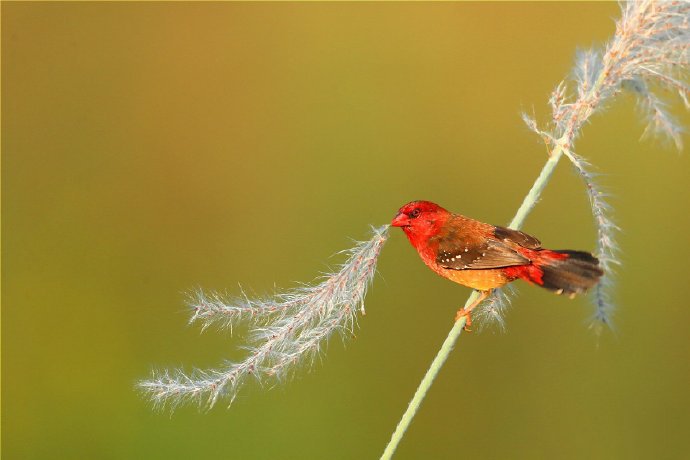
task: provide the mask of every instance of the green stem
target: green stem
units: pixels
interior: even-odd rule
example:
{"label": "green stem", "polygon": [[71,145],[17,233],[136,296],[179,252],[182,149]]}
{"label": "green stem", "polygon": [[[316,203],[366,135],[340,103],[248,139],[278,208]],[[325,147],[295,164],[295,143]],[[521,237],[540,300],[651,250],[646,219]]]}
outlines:
{"label": "green stem", "polygon": [[509,228],[516,229],[520,229],[524,223],[527,216],[535,206],[552,175],[558,162],[563,154],[564,150],[564,144],[566,136],[558,140],[554,149],[550,152],[550,156],[530,190],[524,199],[520,207],[509,224]]}
{"label": "green stem", "polygon": [[[461,317],[454,325],[426,373],[395,430],[381,457],[382,460],[387,460],[391,458],[409,426],[437,375],[450,354],[466,323],[466,317]],[[535,206],[542,192],[549,181],[563,153],[566,138],[565,136],[557,142],[550,156],[530,190],[524,199],[516,214],[509,224],[509,228],[519,229],[523,224],[527,216]],[[479,295],[478,291],[474,291],[466,301],[465,308],[477,299]]]}

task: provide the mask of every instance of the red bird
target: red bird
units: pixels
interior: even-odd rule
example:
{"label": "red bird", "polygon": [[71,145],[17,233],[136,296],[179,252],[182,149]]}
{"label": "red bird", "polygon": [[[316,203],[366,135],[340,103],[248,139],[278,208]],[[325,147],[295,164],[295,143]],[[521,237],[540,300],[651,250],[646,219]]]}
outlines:
{"label": "red bird", "polygon": [[554,250],[542,249],[539,240],[520,231],[484,223],[450,212],[436,204],[428,201],[413,201],[400,208],[391,225],[401,227],[426,265],[438,274],[457,283],[481,291],[481,296],[467,308],[461,308],[456,315],[456,321],[463,316],[467,317],[466,330],[470,325],[470,311],[490,295],[491,291],[519,278],[560,294],[566,294],[572,297],[594,286],[603,274],[597,258],[587,252],[568,250]]}

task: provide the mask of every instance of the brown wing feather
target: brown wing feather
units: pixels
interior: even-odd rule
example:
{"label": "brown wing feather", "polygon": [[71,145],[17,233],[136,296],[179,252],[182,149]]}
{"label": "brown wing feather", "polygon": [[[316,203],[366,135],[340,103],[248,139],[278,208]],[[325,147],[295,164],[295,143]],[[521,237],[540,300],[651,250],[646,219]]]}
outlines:
{"label": "brown wing feather", "polygon": [[541,249],[541,242],[536,238],[520,231],[504,227],[496,226],[494,229],[494,236],[500,241],[512,242],[528,249]]}
{"label": "brown wing feather", "polygon": [[530,260],[519,254],[508,246],[497,241],[490,240],[482,244],[466,247],[460,242],[453,243],[449,242],[441,242],[436,262],[444,268],[457,270],[488,269],[528,264]]}
{"label": "brown wing feather", "polygon": [[495,227],[460,216],[456,216],[445,234],[438,237],[438,248],[436,263],[445,268],[455,270],[489,269],[528,264],[530,260],[514,250],[511,246],[517,244],[525,247],[536,248],[541,247],[538,240],[521,232],[501,227]]}

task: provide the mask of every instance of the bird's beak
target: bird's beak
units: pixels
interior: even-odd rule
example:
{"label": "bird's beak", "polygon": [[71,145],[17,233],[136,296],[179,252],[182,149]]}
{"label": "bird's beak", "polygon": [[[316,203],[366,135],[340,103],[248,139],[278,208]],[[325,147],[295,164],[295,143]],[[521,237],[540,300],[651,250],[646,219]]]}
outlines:
{"label": "bird's beak", "polygon": [[398,213],[391,223],[392,226],[397,227],[405,227],[410,225],[410,220],[409,218],[406,214],[402,213]]}

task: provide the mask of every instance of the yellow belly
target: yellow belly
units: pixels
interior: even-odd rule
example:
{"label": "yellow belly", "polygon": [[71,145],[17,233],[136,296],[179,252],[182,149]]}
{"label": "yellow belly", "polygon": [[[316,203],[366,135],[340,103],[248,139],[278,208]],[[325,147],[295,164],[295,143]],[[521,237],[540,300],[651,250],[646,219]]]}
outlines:
{"label": "yellow belly", "polygon": [[513,280],[505,275],[502,269],[463,270],[449,270],[445,269],[441,275],[459,284],[475,289],[485,291],[502,286]]}

